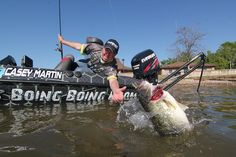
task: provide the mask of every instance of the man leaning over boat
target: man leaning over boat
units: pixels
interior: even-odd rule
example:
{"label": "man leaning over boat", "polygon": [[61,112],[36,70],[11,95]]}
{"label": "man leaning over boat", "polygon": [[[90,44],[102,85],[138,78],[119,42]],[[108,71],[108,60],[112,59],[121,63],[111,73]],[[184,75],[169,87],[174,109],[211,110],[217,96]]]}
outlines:
{"label": "man leaning over boat", "polygon": [[[80,51],[82,55],[90,55],[90,58],[87,63],[88,66],[93,72],[98,73],[102,73],[106,75],[109,82],[109,84],[113,94],[112,96],[112,100],[114,103],[118,103],[122,102],[124,98],[123,93],[125,91],[126,87],[119,88],[119,84],[117,78],[117,66],[115,56],[117,55],[119,48],[119,44],[116,40],[112,39],[110,39],[106,42],[104,46],[100,44],[96,43],[89,43],[83,44],[79,42],[74,42],[65,40],[61,35],[58,35],[58,39],[61,44],[65,45]],[[62,62],[64,58],[65,61],[67,56],[65,56],[62,60]]]}

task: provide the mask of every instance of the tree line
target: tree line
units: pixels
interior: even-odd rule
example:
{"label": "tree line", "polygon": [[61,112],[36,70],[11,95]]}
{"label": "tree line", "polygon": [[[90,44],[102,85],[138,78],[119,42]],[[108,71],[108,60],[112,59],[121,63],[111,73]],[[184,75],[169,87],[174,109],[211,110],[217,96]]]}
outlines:
{"label": "tree line", "polygon": [[[202,39],[204,38],[206,34],[201,33],[195,29],[187,27],[181,27],[176,31],[177,37],[175,42],[173,45],[174,49],[173,50],[176,54],[174,58],[169,58],[160,62],[162,63],[160,64],[164,65],[176,62],[178,61],[185,62],[189,61],[190,59],[198,53],[203,51],[203,49],[201,43]],[[223,43],[222,43],[216,51],[216,52],[207,51],[207,53],[205,53],[206,57],[206,63],[213,64],[215,65],[217,69],[235,69],[236,67],[236,41],[233,42],[227,41]]]}

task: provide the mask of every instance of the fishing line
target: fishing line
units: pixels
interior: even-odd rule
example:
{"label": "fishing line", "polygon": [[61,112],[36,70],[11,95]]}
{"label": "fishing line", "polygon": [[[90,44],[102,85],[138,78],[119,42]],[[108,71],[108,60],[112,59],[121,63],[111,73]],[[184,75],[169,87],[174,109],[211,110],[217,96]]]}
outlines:
{"label": "fishing line", "polygon": [[113,28],[115,32],[117,32],[116,29],[116,27],[115,27],[117,23],[116,18],[115,20],[115,15],[113,9],[114,11],[113,6],[111,0],[107,0],[109,1],[109,6],[111,11],[111,15],[113,20]]}

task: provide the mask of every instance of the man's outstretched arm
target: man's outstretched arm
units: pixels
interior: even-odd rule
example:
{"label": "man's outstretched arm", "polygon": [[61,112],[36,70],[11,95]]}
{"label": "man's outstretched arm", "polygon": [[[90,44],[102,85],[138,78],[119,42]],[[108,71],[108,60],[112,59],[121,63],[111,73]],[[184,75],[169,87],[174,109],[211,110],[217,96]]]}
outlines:
{"label": "man's outstretched arm", "polygon": [[112,97],[112,101],[115,103],[121,103],[123,101],[124,97],[124,96],[123,94],[126,89],[126,87],[119,88],[119,84],[116,78],[113,78],[109,79],[109,81],[110,87],[113,93]]}
{"label": "man's outstretched arm", "polygon": [[58,41],[62,44],[70,47],[80,51],[83,45],[84,44],[82,44],[78,42],[74,42],[65,40],[61,35],[58,35]]}

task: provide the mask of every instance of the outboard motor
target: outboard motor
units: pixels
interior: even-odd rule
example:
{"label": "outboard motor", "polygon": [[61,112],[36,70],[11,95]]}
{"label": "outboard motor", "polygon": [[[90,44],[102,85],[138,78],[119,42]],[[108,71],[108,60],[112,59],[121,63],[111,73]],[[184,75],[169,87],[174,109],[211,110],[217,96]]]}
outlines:
{"label": "outboard motor", "polygon": [[158,79],[157,75],[160,68],[159,69],[159,64],[158,59],[156,55],[151,49],[148,49],[144,51],[139,53],[135,56],[133,58],[131,62],[131,65],[133,70],[134,78],[139,79],[144,79],[151,83],[156,84],[158,83]]}

